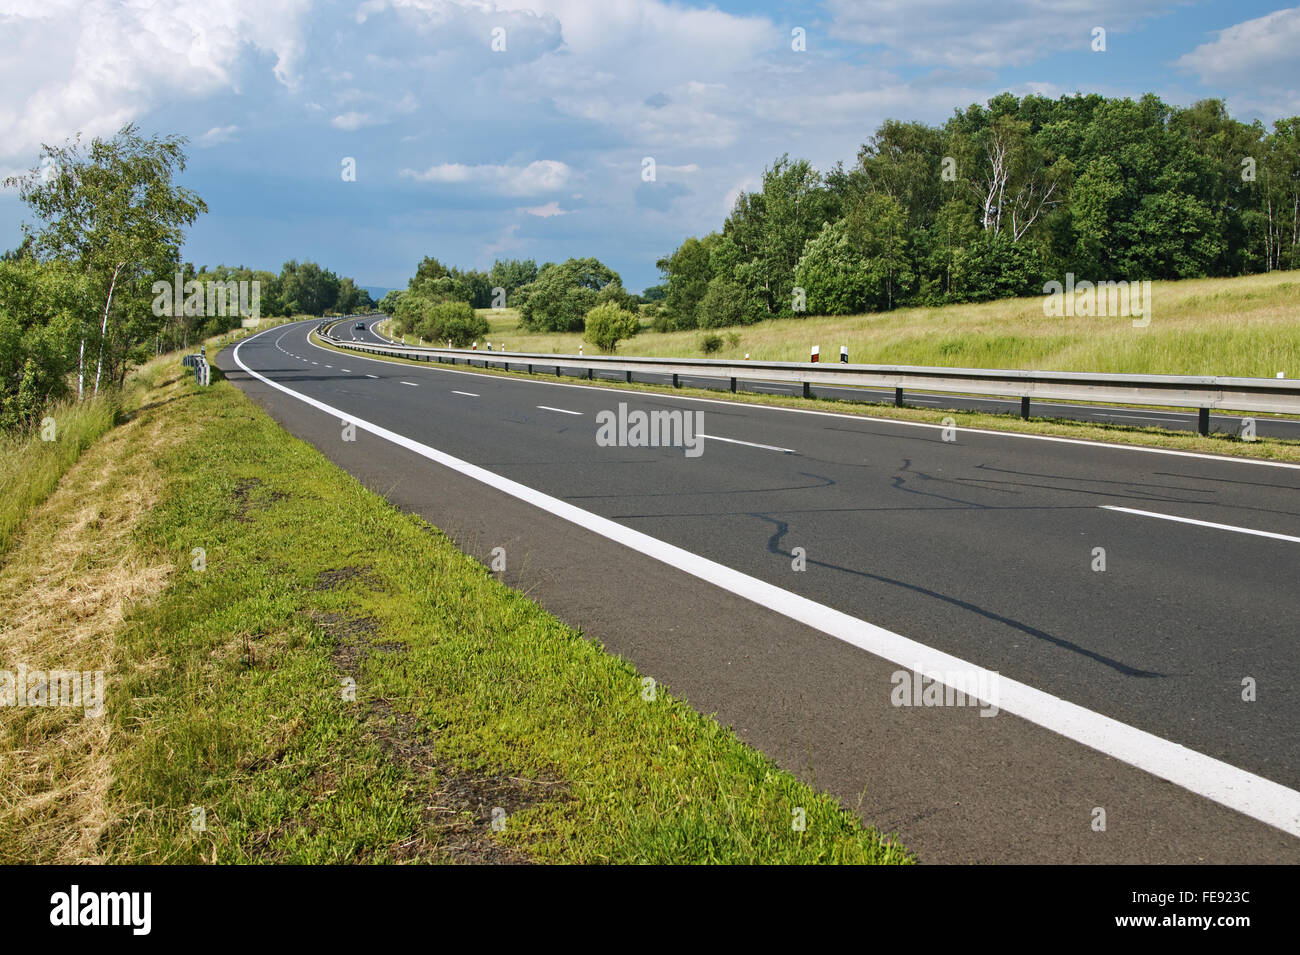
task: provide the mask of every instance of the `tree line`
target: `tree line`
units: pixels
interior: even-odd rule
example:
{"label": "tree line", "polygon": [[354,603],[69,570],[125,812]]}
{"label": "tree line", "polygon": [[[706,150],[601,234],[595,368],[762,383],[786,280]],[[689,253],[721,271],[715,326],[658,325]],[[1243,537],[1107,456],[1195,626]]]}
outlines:
{"label": "tree line", "polygon": [[15,188],[36,221],[24,224],[20,245],[0,256],[0,431],[13,432],[31,428],[49,402],[121,386],[130,367],[155,354],[236,328],[252,306],[261,316],[346,313],[374,307],[369,292],[313,262],[287,261],[278,274],[241,267],[197,267],[179,258],[185,232],[208,207],[198,195],[174,181],[186,167],[184,136],[145,136],[130,123],[110,139],[96,138],[86,145],[78,137],[62,146],[43,146],[38,165],[25,174],[4,179],[5,188]]}
{"label": "tree line", "polygon": [[657,263],[665,281],[645,294],[662,302],[651,309],[656,327],[665,330],[738,325],[801,314],[855,314],[912,305],[939,305],[1042,293],[1043,282],[1070,274],[1096,281],[1228,276],[1300,267],[1300,116],[1277,121],[1271,129],[1233,119],[1219,99],[1173,108],[1151,94],[1136,100],[1089,94],[1050,98],[1004,94],[957,112],[939,127],[890,119],[860,148],[855,164],[818,172],[807,161],[783,156],[765,170],[759,190],[740,194],[720,231],[688,239]]}

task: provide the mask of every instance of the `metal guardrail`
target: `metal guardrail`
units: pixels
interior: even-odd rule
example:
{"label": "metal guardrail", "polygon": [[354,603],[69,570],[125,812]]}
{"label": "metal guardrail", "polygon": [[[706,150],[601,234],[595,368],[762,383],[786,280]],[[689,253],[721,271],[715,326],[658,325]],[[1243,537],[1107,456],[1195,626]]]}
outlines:
{"label": "metal guardrail", "polygon": [[903,406],[906,391],[922,390],[967,395],[1021,398],[1020,417],[1029,418],[1031,401],[1074,401],[1113,404],[1157,405],[1198,409],[1198,432],[1208,434],[1210,409],[1300,415],[1300,380],[1204,376],[1128,375],[1061,372],[899,366],[626,357],[580,356],[369,344],[340,340],[330,333],[339,320],[319,324],[317,332],[338,347],[395,357],[517,369],[533,373],[535,369],[585,371],[589,380],[597,370],[623,372],[628,383],[636,373],[670,376],[676,388],[682,376],[729,379],[731,392],[737,391],[737,378],[801,384],[804,397],[811,397],[812,385],[894,389],[894,405]]}

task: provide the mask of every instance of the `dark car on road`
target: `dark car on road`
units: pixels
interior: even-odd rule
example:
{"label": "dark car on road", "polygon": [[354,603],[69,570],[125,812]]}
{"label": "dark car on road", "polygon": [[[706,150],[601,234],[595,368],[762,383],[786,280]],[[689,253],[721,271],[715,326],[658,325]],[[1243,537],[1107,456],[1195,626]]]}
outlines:
{"label": "dark car on road", "polygon": [[366,325],[362,322],[357,322],[354,327],[357,330],[364,330]]}

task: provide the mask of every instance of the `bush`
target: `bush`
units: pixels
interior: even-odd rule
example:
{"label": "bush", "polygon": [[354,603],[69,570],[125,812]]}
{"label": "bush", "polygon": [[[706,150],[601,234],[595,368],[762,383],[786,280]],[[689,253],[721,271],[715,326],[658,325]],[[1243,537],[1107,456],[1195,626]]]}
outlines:
{"label": "bush", "polygon": [[749,297],[745,290],[740,284],[725,276],[717,276],[709,282],[708,289],[697,307],[698,325],[702,328],[724,327],[751,323],[757,317],[753,310],[748,307]]}
{"label": "bush", "polygon": [[441,342],[449,339],[452,343],[452,347],[463,348],[487,334],[490,327],[488,321],[477,314],[468,302],[445,302],[434,306],[429,312],[428,323],[417,331],[422,337]]}
{"label": "bush", "polygon": [[592,308],[586,315],[584,340],[596,346],[603,352],[611,353],[615,351],[619,340],[635,335],[639,329],[639,318],[634,314],[610,302]]}
{"label": "bush", "polygon": [[723,347],[723,338],[719,335],[710,333],[703,337],[700,344],[701,350],[706,355],[718,352]]}

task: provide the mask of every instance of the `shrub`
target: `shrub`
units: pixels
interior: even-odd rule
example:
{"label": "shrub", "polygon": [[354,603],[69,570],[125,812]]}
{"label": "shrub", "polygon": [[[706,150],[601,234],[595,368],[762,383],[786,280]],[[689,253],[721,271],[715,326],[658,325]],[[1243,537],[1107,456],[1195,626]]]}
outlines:
{"label": "shrub", "polygon": [[637,316],[611,302],[607,302],[593,308],[586,314],[584,340],[596,345],[603,352],[611,353],[615,351],[619,340],[635,335],[639,329],[639,321]]}
{"label": "shrub", "polygon": [[700,346],[703,353],[707,355],[720,351],[723,345],[723,338],[719,335],[710,333],[705,335],[701,340]]}

